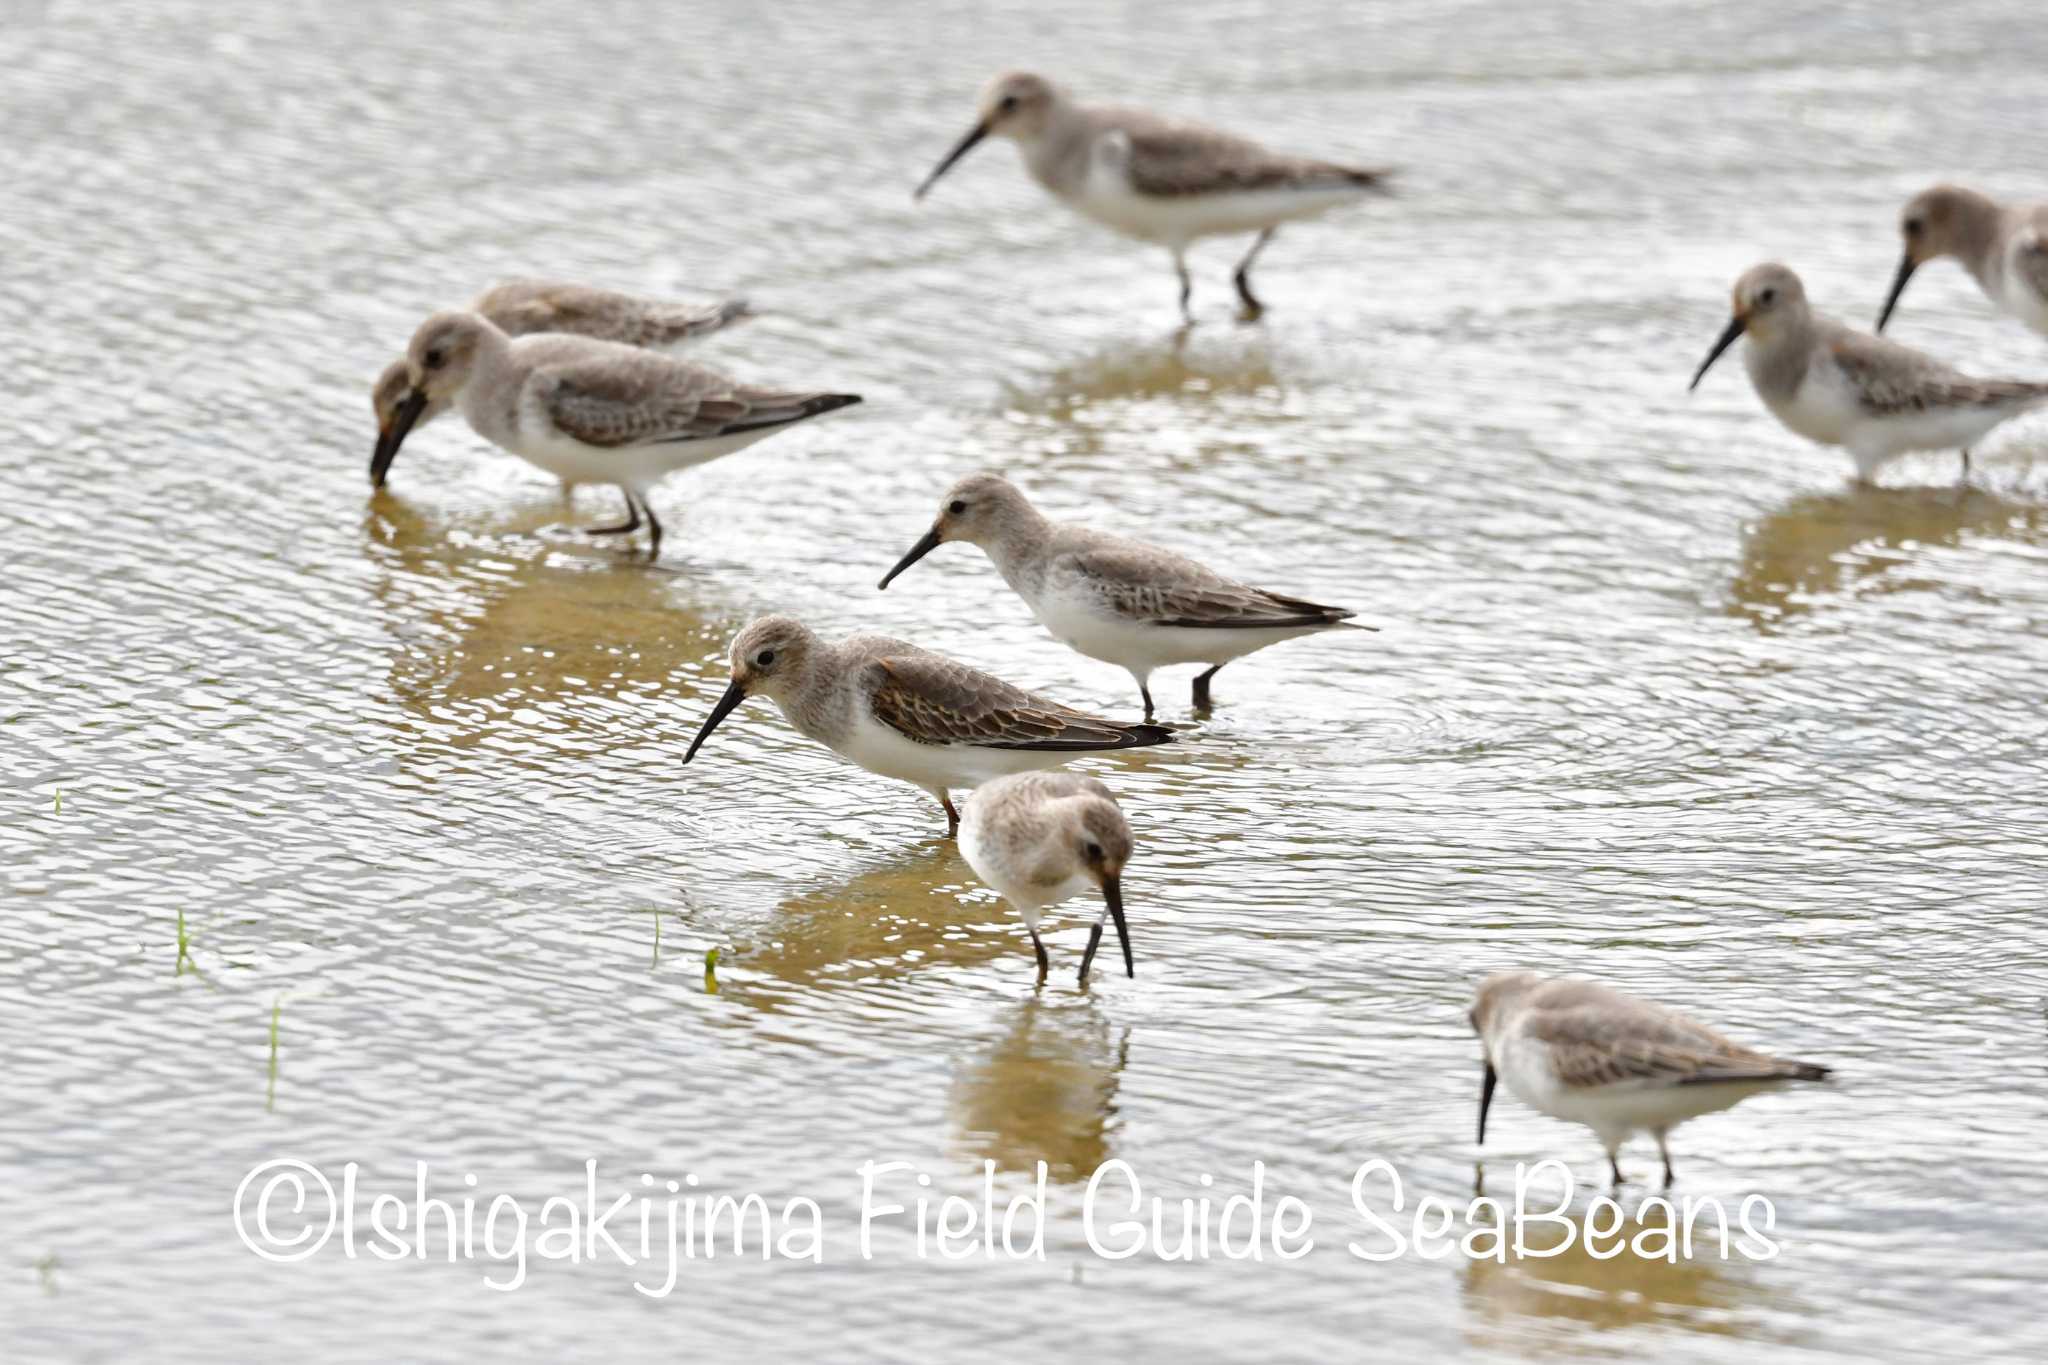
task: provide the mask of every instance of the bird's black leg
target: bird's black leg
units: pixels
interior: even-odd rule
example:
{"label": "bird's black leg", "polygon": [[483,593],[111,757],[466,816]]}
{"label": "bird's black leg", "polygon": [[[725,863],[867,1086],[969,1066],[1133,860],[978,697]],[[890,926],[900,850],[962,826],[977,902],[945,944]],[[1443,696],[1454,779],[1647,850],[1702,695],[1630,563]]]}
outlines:
{"label": "bird's black leg", "polygon": [[585,533],[592,535],[604,535],[625,534],[639,529],[641,522],[638,504],[633,493],[621,485],[620,490],[625,497],[628,511],[628,520],[618,525],[588,528]]}
{"label": "bird's black leg", "polygon": [[1103,936],[1103,924],[1100,919],[1092,928],[1090,938],[1081,963],[1076,984],[1085,985],[1092,962]]}
{"label": "bird's black leg", "polygon": [[1141,683],[1141,695],[1144,705],[1144,719],[1149,722],[1153,719],[1155,712],[1154,702],[1148,686]]}
{"label": "bird's black leg", "polygon": [[950,793],[941,791],[940,797],[948,822],[947,838],[957,837],[960,824],[960,817],[959,812],[950,798]]}
{"label": "bird's black leg", "polygon": [[1663,1184],[1667,1189],[1673,1184],[1675,1177],[1672,1167],[1664,1130],[1659,1130],[1654,1133],[1663,1163]]}
{"label": "bird's black leg", "polygon": [[1239,318],[1247,322],[1257,320],[1264,312],[1264,306],[1252,293],[1249,283],[1249,270],[1265,244],[1273,237],[1276,228],[1268,227],[1260,232],[1254,243],[1237,268],[1233,279],[1243,305]]}
{"label": "bird's black leg", "polygon": [[1195,710],[1206,712],[1211,708],[1212,702],[1210,686],[1211,680],[1223,665],[1219,664],[1210,668],[1196,677],[1193,684],[1192,702]]}
{"label": "bird's black leg", "polygon": [[1971,455],[1969,449],[1965,448],[1961,451],[1961,462],[1962,478],[1964,482],[1968,481],[1972,470]]}
{"label": "bird's black leg", "polygon": [[1049,956],[1035,928],[1029,929],[1037,962],[1037,980],[1041,986],[1049,974]]}
{"label": "bird's black leg", "polygon": [[1625,1182],[1619,1167],[1615,1152],[1610,1151],[1610,1166],[1613,1184],[1617,1188],[1621,1187]]}
{"label": "bird's black leg", "polygon": [[1192,324],[1193,320],[1190,307],[1191,291],[1191,280],[1183,254],[1176,251],[1174,258],[1180,288],[1179,293],[1179,303],[1185,324]]}
{"label": "bird's black leg", "polygon": [[663,534],[663,529],[649,502],[641,494],[641,504],[650,532],[649,562],[658,561]]}

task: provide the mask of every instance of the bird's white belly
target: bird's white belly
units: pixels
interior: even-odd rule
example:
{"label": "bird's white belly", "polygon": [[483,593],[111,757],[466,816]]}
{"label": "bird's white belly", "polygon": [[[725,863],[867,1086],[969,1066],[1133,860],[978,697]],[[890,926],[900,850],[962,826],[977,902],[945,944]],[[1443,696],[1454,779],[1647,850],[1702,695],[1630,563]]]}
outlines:
{"label": "bird's white belly", "polygon": [[1779,1086],[1779,1081],[1740,1082],[1682,1085],[1635,1081],[1596,1087],[1568,1087],[1560,1081],[1550,1063],[1547,1046],[1518,1038],[1502,1046],[1496,1059],[1502,1081],[1522,1102],[1551,1117],[1587,1125],[1607,1140],[1617,1141],[1634,1131],[1665,1129],[1694,1117],[1728,1108],[1749,1096]]}
{"label": "bird's white belly", "polygon": [[1132,237],[1177,248],[1203,236],[1252,233],[1281,223],[1314,216],[1365,196],[1364,187],[1321,187],[1310,189],[1275,189],[1167,196],[1137,193],[1122,168],[1096,165],[1078,192],[1067,197],[1070,205],[1085,216]]}
{"label": "bird's white belly", "polygon": [[1058,766],[1076,755],[1059,751],[991,749],[961,744],[943,745],[918,743],[873,718],[862,704],[839,743],[826,742],[836,753],[871,772],[937,790],[975,786],[1000,776]]}
{"label": "bird's white belly", "polygon": [[1145,675],[1160,667],[1194,663],[1223,664],[1267,646],[1314,630],[1310,627],[1214,629],[1157,625],[1112,615],[1091,602],[1085,591],[1069,592],[1049,591],[1030,603],[1035,614],[1055,638],[1081,654]]}

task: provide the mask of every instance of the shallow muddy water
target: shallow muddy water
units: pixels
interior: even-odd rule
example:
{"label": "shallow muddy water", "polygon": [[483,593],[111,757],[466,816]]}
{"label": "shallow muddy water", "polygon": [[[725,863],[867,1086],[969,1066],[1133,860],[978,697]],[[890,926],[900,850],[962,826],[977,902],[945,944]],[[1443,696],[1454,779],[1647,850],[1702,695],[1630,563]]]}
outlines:
{"label": "shallow muddy water", "polygon": [[[0,260],[12,400],[0,414],[0,869],[1,1351],[9,1360],[867,1358],[1850,1360],[2038,1358],[2043,1348],[2048,821],[2048,417],[2003,429],[1962,488],[1952,458],[1908,460],[1874,492],[1764,417],[1733,363],[1685,393],[1743,266],[1786,258],[1822,306],[1867,325],[1891,277],[1898,204],[1937,177],[2038,197],[2045,27],[2018,2],[1843,13],[1827,5],[924,5],[855,10],[586,4],[10,5],[0,29],[9,160]],[[911,638],[1091,709],[1131,712],[1130,680],[1051,641],[975,550],[950,545],[877,594],[957,474],[1000,467],[1051,510],[1188,549],[1249,580],[1356,607],[1380,631],[1296,642],[1227,669],[1208,719],[1189,717],[1185,672],[1154,681],[1183,744],[1089,767],[1115,783],[1140,842],[1126,880],[1139,975],[1072,984],[1091,906],[1055,917],[1053,978],[1036,993],[1023,928],[958,858],[925,796],[842,765],[755,701],[683,768],[737,626],[763,611]],[[1679,1195],[1774,1207],[1776,1258],[1394,1257],[1351,1201],[1353,1174],[1382,1158],[1369,1207],[1471,1198],[1479,1054],[1463,1016],[1474,982],[1503,965],[1589,974],[1702,1015],[1747,1042],[1837,1065],[1838,1085],[1755,1101],[1678,1133]],[[516,273],[658,293],[745,290],[765,314],[694,353],[743,376],[861,391],[866,405],[673,480],[655,495],[671,536],[654,569],[574,530],[617,515],[611,492],[557,489],[449,420],[415,436],[384,494],[370,495],[368,383],[425,312]],[[1230,319],[1231,242],[1196,248],[1198,327],[1178,338],[1168,260],[1066,216],[991,145],[913,206],[908,192],[966,126],[982,79],[1009,64],[1242,129],[1287,147],[1401,168],[1399,196],[1282,233],[1262,259],[1263,325]],[[690,1258],[664,1298],[661,1267],[533,1259],[515,1291],[505,1261],[385,1260],[335,1239],[301,1263],[264,1262],[236,1234],[237,1182],[286,1157],[317,1168],[366,1220],[379,1194],[521,1202],[666,1190],[816,1201],[825,1261]],[[1109,1259],[1082,1220],[1099,1169],[1097,1238],[1129,1186],[1172,1202],[1262,1192],[1262,1261]],[[1947,267],[1921,272],[1891,332],[1975,370],[2043,374],[2048,350]],[[915,1200],[1028,1197],[1045,1162],[1043,1259],[918,1254]],[[1516,1162],[1567,1161],[1580,1217],[1605,1178],[1594,1139],[1502,1096],[1487,1139],[1486,1189],[1512,1198]],[[1311,1210],[1313,1251],[1281,1261],[1272,1224],[1286,1195]],[[864,1161],[890,1214],[860,1244]]]}

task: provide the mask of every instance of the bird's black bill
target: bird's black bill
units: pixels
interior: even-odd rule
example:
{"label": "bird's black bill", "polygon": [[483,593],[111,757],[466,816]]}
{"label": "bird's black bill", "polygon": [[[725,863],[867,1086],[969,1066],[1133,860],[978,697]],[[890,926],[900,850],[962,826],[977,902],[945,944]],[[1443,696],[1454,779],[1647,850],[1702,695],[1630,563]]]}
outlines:
{"label": "bird's black bill", "polygon": [[1741,317],[1734,317],[1729,323],[1697,370],[1688,387],[1689,391],[1695,389],[1706,372],[1721,355],[1745,330],[1746,323]]}
{"label": "bird's black bill", "polygon": [[[1120,879],[1116,874],[1105,877],[1102,887],[1108,911],[1116,926],[1128,977],[1134,977],[1134,966],[1126,919],[1121,902]],[[1099,921],[1092,929],[1078,974],[1078,981],[1085,985],[1095,955],[1102,938],[1102,927]]]}
{"label": "bird's black bill", "polygon": [[1881,333],[1886,325],[1905,287],[1917,268],[1917,264],[1909,251],[1902,258],[1894,280],[1874,330]]}
{"label": "bird's black bill", "polygon": [[938,530],[934,528],[926,533],[879,582],[877,590],[885,590],[894,579],[942,543]]}
{"label": "bird's black bill", "polygon": [[914,192],[913,200],[921,200],[937,180],[988,135],[987,124],[977,123],[938,164]]}
{"label": "bird's black bill", "polygon": [[389,469],[404,441],[427,404],[427,395],[422,389],[412,389],[395,413],[391,426],[380,434],[374,450],[370,468],[370,478],[373,488],[382,488]]}
{"label": "bird's black bill", "polygon": [[1477,1145],[1483,1146],[1488,1111],[1494,1094],[1498,1079],[1497,1071],[1489,1060],[1485,1065],[1478,1115],[1477,1136]]}
{"label": "bird's black bill", "polygon": [[714,707],[692,742],[683,760],[686,765],[717,726],[746,700],[748,695],[743,683],[735,679]]}
{"label": "bird's black bill", "polygon": [[1134,978],[1134,963],[1125,914],[1121,901],[1120,877],[1113,875],[1106,878],[1103,887],[1105,899],[1116,928],[1128,978]]}

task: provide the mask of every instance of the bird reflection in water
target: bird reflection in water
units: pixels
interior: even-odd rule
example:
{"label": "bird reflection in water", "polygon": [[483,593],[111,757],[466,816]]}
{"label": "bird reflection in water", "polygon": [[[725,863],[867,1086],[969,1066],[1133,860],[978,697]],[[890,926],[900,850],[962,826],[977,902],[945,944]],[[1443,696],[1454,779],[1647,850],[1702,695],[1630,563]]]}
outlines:
{"label": "bird reflection in water", "polygon": [[1034,995],[1014,1006],[994,1041],[957,1065],[949,1105],[957,1148],[965,1155],[994,1162],[998,1170],[1030,1173],[1043,1160],[1051,1180],[1062,1183],[1084,1182],[1113,1155],[1112,1144],[1118,1128],[1118,1094],[1131,1040],[1129,1026],[1114,1026],[1086,996],[1056,1001]]}
{"label": "bird reflection in water", "polygon": [[1867,583],[1873,591],[1894,591],[1920,584],[1910,570],[1919,553],[1928,548],[1952,548],[1971,538],[1994,537],[2041,545],[2048,522],[2048,505],[2013,500],[1990,491],[1966,486],[1940,489],[1851,488],[1840,492],[1801,496],[1758,522],[1743,537],[1740,562],[1730,589],[1729,611],[1766,631]]}

